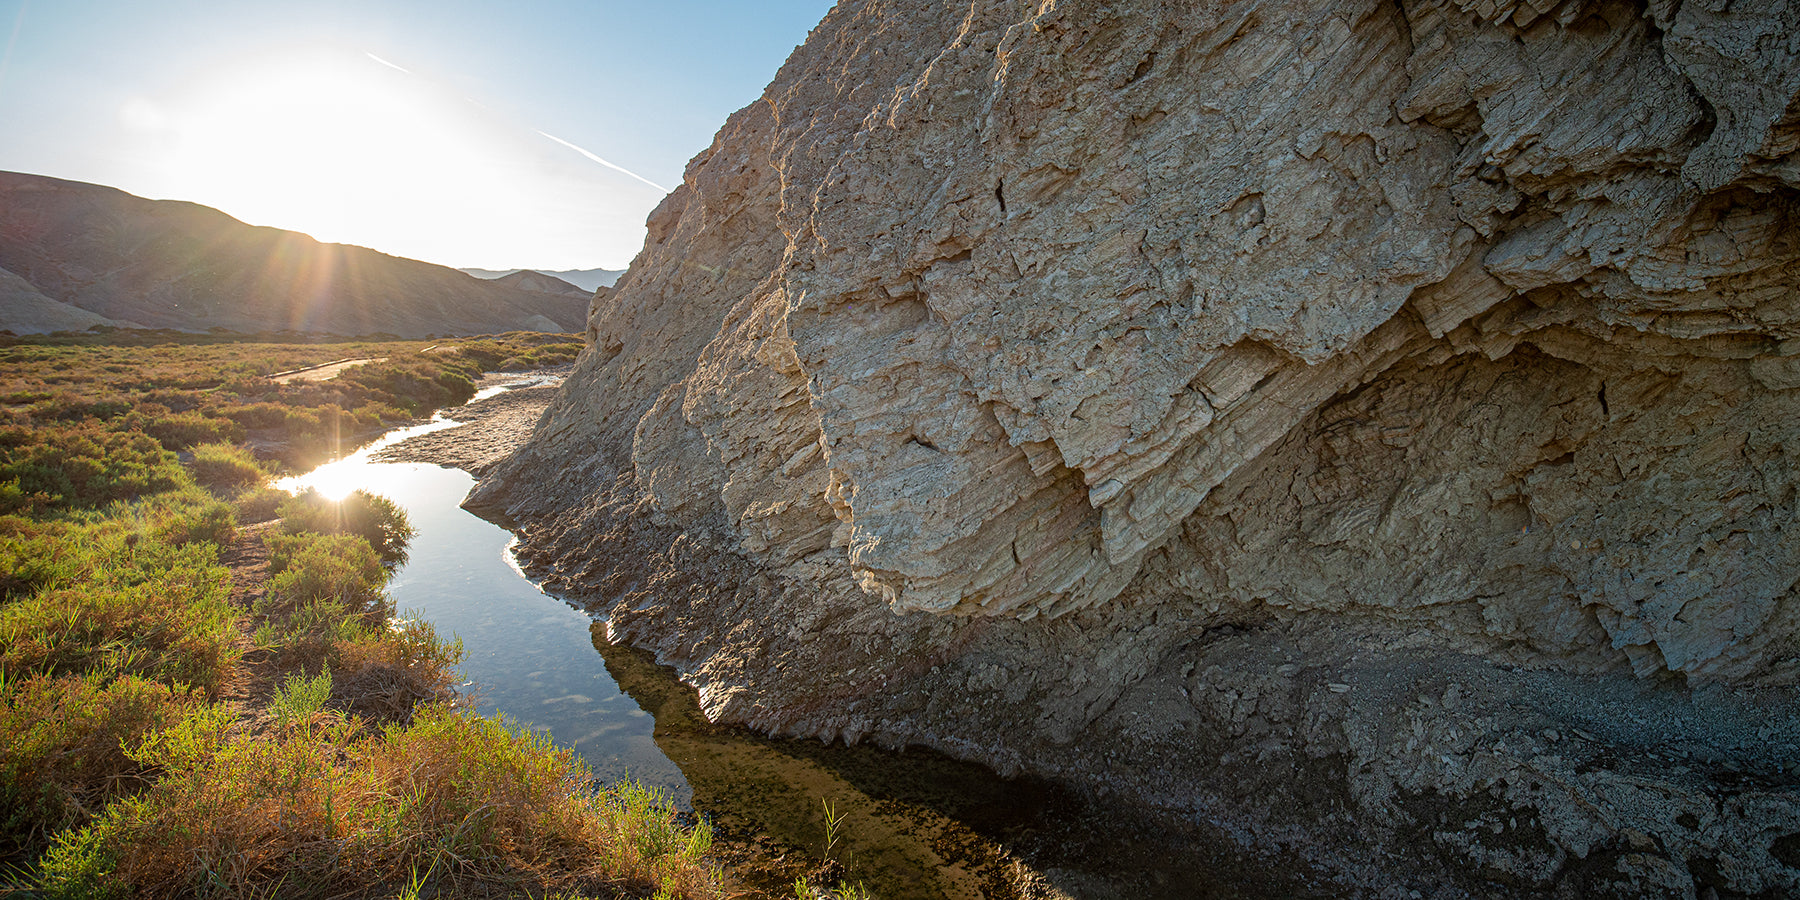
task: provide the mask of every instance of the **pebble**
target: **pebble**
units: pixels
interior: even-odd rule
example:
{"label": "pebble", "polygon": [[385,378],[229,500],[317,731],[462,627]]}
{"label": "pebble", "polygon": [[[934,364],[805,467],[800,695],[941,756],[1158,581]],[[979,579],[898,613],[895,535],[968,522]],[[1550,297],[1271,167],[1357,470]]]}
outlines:
{"label": "pebble", "polygon": [[1327,686],[1330,691],[1334,693],[1348,693],[1351,689],[1351,685],[1344,683],[1328,683]]}

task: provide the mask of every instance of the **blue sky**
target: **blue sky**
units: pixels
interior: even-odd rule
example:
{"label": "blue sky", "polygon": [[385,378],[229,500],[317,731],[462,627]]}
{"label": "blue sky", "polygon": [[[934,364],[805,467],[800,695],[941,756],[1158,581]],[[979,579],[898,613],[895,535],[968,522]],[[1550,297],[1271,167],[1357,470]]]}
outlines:
{"label": "blue sky", "polygon": [[196,0],[0,0],[0,168],[111,185],[140,195],[205,202],[243,219],[451,265],[544,268],[622,267],[642,244],[642,221],[666,188],[677,184],[687,159],[704,148],[728,115],[751,101],[832,4],[823,0],[764,2],[463,2],[459,0],[328,0],[277,2]]}

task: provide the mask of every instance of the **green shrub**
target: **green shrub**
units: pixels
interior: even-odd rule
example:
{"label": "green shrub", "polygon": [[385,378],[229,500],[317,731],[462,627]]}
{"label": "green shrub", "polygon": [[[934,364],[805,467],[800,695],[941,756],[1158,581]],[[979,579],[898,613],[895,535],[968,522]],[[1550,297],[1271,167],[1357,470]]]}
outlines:
{"label": "green shrub", "polygon": [[329,534],[353,534],[362,537],[378,552],[385,563],[393,565],[404,561],[406,544],[415,533],[404,512],[390,500],[359,489],[340,500],[333,500],[309,488],[281,505],[279,512],[283,519],[283,530],[291,534],[306,532]]}
{"label": "green shrub", "polygon": [[93,527],[67,529],[61,537],[70,548],[62,564],[68,583],[45,587],[0,606],[0,668],[13,678],[33,674],[74,674],[131,675],[212,690],[237,657],[235,613],[228,603],[228,573],[213,562],[214,548],[200,543],[178,548],[133,530]]}
{"label": "green shrub", "polygon": [[591,775],[573,752],[493,719],[460,714],[439,705],[427,705],[409,723],[371,732],[336,718],[309,729],[253,738],[209,722],[171,729],[172,738],[147,742],[133,752],[134,760],[167,773],[143,794],[113,803],[87,828],[67,834],[43,859],[43,885],[52,896],[93,896],[109,889],[141,897],[186,896],[202,891],[229,896],[265,895],[294,878],[347,893],[406,882],[420,871],[442,871],[438,890],[552,872],[603,878],[612,892],[637,896],[716,897],[716,875],[700,861],[711,840],[708,829],[683,829],[668,804],[641,788],[596,794],[586,789]]}
{"label": "green shrub", "polygon": [[278,516],[280,505],[292,497],[286,492],[269,486],[258,486],[241,492],[233,502],[238,522],[246,524],[271,520]]}
{"label": "green shrub", "polygon": [[243,440],[245,436],[244,427],[228,418],[210,416],[199,412],[175,413],[146,423],[143,427],[144,432],[161,443],[164,448],[171,450],[184,450],[203,443],[222,443],[234,444]]}
{"label": "green shrub", "polygon": [[18,478],[14,477],[0,482],[0,515],[12,515],[18,513],[47,508],[51,505],[52,499],[49,495],[42,492],[28,493],[20,487]]}
{"label": "green shrub", "polygon": [[69,583],[79,572],[79,563],[65,548],[54,532],[48,533],[29,527],[29,523],[13,518],[13,529],[19,533],[0,534],[0,602],[29,595],[40,589]]}
{"label": "green shrub", "polygon": [[332,694],[332,678],[330,670],[327,666],[317,676],[310,678],[301,673],[288,676],[268,704],[267,711],[276,718],[283,728],[294,722],[308,719],[316,713],[323,711]]}
{"label": "green shrub", "polygon": [[338,646],[364,640],[385,623],[389,610],[382,589],[388,574],[368,542],[358,535],[302,533],[264,537],[271,551],[269,590],[257,612],[265,621],[253,637],[256,643],[302,665],[331,657]]}
{"label": "green shrub", "polygon": [[232,505],[219,501],[213,500],[204,504],[178,511],[164,519],[157,527],[155,535],[162,540],[177,547],[197,542],[207,542],[220,546],[230,543],[235,535],[235,513]]}
{"label": "green shrub", "polygon": [[265,538],[271,550],[270,571],[274,577],[270,580],[270,590],[291,605],[330,599],[352,610],[367,607],[379,599],[387,574],[370,544],[360,535],[301,533],[286,535],[270,535]]}
{"label": "green shrub", "polygon": [[284,404],[272,402],[256,402],[230,406],[222,410],[221,414],[247,428],[269,429],[285,427],[289,421],[290,407]]}
{"label": "green shrub", "polygon": [[128,777],[143,768],[125,755],[124,746],[136,744],[147,734],[183,718],[197,702],[190,693],[132,676],[112,679],[91,672],[86,675],[34,675],[0,680],[0,785],[0,855],[43,847],[53,833],[81,822],[84,810],[93,810],[128,787]]}
{"label": "green shrub", "polygon": [[204,486],[220,489],[241,488],[260,484],[267,479],[268,473],[247,449],[232,444],[210,443],[195,446],[190,466],[196,481]]}
{"label": "green shrub", "polygon": [[91,425],[74,428],[43,428],[22,434],[20,429],[0,429],[0,467],[0,482],[13,481],[19,496],[41,495],[43,509],[90,508],[114,501],[177,488],[187,482],[175,455],[165,450],[152,438],[137,432],[112,432]]}

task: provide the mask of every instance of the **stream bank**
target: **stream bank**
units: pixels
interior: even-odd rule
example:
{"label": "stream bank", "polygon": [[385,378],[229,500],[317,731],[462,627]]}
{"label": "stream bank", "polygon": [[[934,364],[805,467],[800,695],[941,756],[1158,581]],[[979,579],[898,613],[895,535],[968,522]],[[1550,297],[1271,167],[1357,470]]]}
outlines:
{"label": "stream bank", "polygon": [[[524,438],[556,387],[550,380],[494,391],[519,376],[489,378],[477,400],[444,413],[441,422],[366,452],[368,486],[406,506],[420,529],[409,564],[395,578],[393,593],[400,608],[417,607],[444,632],[460,633],[471,652],[465,668],[481,708],[499,710],[577,747],[603,779],[635,777],[659,787],[716,824],[716,857],[745,889],[788,897],[798,876],[815,883],[861,882],[885,900],[916,898],[1330,897],[1300,873],[1272,871],[1213,828],[1142,815],[1127,803],[1093,799],[1044,780],[1000,778],[992,770],[920,748],[889,749],[758,735],[747,728],[708,723],[694,690],[651,654],[611,640],[606,624],[539,590],[515,570],[516,584],[498,585],[458,573],[468,564],[509,555],[507,534],[481,519],[445,525],[472,479],[449,465],[483,473]],[[447,595],[472,593],[462,602],[446,603]],[[465,532],[485,535],[471,545]],[[838,822],[827,835],[827,814]]]}

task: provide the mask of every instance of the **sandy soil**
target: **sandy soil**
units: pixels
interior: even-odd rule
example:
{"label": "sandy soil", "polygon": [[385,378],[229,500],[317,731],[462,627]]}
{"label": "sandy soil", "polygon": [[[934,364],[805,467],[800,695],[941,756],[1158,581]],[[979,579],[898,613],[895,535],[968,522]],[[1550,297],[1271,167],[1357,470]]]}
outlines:
{"label": "sandy soil", "polygon": [[525,442],[539,418],[561,385],[566,369],[537,372],[486,375],[479,386],[483,389],[540,378],[541,383],[515,389],[444,411],[444,417],[463,424],[458,426],[413,437],[378,452],[374,457],[381,461],[430,463],[463,469],[478,477]]}

